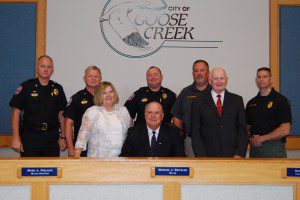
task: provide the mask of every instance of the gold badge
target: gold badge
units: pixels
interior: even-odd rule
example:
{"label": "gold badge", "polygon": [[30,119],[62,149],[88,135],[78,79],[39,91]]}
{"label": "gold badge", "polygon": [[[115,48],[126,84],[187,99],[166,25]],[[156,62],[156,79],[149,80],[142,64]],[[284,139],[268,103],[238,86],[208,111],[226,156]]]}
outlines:
{"label": "gold badge", "polygon": [[165,100],[167,98],[167,94],[165,93],[163,93],[162,96]]}
{"label": "gold badge", "polygon": [[149,101],[148,100],[147,98],[144,98],[140,101],[145,102]]}
{"label": "gold badge", "polygon": [[258,104],[251,104],[248,106],[253,107],[257,105]]}
{"label": "gold badge", "polygon": [[85,99],[84,98],[81,102],[81,104],[87,104],[89,102]]}
{"label": "gold badge", "polygon": [[267,107],[270,108],[273,106],[273,102],[272,101],[268,103]]}
{"label": "gold badge", "polygon": [[39,94],[35,91],[34,90],[31,94],[32,97],[37,97],[38,95]]}
{"label": "gold badge", "polygon": [[59,94],[58,89],[54,89],[53,91],[54,95],[58,96],[57,95]]}

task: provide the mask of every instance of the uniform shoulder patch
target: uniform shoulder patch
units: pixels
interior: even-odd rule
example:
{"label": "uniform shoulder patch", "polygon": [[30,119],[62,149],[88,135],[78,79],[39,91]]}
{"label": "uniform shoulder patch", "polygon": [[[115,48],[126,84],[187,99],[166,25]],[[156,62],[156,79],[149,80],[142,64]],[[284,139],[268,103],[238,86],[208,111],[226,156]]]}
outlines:
{"label": "uniform shoulder patch", "polygon": [[134,92],[127,100],[128,101],[130,101],[134,98],[135,94]]}
{"label": "uniform shoulder patch", "polygon": [[17,95],[22,91],[23,87],[21,84],[16,90],[14,94]]}

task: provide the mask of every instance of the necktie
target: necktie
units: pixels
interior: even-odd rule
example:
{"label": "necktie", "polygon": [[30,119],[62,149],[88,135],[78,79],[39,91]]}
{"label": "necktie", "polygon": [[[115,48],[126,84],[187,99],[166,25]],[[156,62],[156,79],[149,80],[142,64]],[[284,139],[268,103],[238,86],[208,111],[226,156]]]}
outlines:
{"label": "necktie", "polygon": [[156,145],[156,141],[157,143],[156,139],[155,134],[157,132],[153,131],[152,132],[153,134],[151,140],[151,149],[154,149]]}
{"label": "necktie", "polygon": [[218,97],[216,106],[218,111],[219,116],[221,116],[222,112],[222,104],[221,95],[217,95],[217,97]]}

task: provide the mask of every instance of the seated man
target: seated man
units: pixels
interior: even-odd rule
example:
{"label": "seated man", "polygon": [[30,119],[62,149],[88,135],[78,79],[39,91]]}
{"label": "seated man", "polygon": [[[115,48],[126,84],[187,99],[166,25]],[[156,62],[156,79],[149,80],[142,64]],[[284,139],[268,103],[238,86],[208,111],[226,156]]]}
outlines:
{"label": "seated man", "polygon": [[180,136],[179,129],[173,126],[168,125],[162,122],[164,115],[161,104],[157,102],[151,102],[145,106],[145,116],[146,124],[139,124],[136,126],[132,127],[128,130],[127,137],[123,145],[121,152],[120,157],[185,157],[184,149],[183,140]]}

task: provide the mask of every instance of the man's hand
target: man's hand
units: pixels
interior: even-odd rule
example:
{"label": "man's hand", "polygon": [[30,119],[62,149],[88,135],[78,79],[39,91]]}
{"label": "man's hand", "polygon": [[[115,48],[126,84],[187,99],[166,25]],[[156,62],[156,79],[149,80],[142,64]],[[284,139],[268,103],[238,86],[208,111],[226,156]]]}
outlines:
{"label": "man's hand", "polygon": [[22,143],[21,142],[19,138],[15,138],[12,140],[12,144],[11,145],[14,150],[20,153],[20,152],[24,152]]}
{"label": "man's hand", "polygon": [[258,135],[254,135],[248,140],[250,140],[250,144],[255,147],[260,147],[264,141],[262,136]]}

